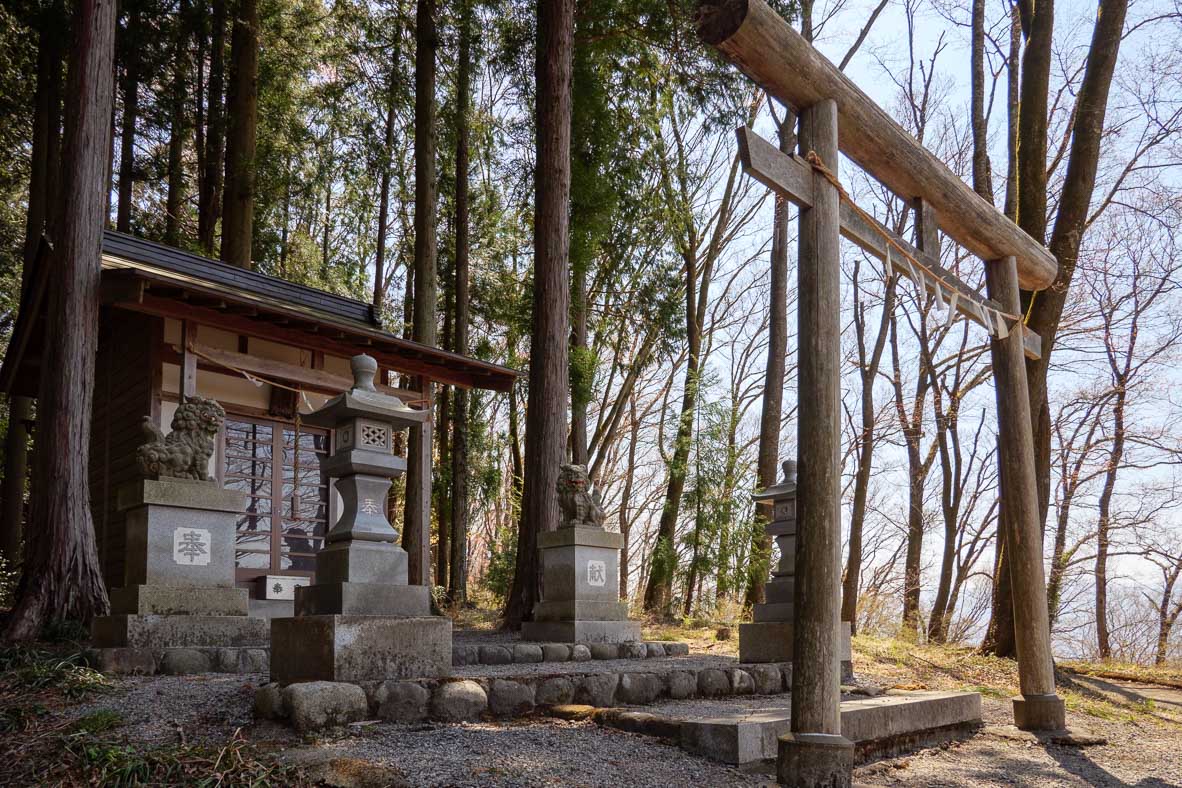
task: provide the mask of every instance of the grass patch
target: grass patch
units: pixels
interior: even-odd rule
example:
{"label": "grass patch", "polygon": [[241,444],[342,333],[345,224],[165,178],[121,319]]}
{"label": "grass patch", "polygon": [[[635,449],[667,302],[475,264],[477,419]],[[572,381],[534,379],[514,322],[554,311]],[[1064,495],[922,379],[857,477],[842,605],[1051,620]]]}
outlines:
{"label": "grass patch", "polygon": [[124,721],[122,716],[119,712],[108,709],[101,709],[84,716],[75,721],[71,727],[74,732],[93,734],[99,734],[120,726]]}
{"label": "grass patch", "polygon": [[1064,661],[1058,663],[1057,667],[1068,672],[1095,677],[1148,683],[1177,688],[1182,688],[1182,665],[1147,666],[1128,663],[1107,662]]}
{"label": "grass patch", "polygon": [[10,734],[28,730],[33,727],[37,720],[47,713],[46,707],[38,702],[27,705],[13,705],[0,709],[0,733]]}
{"label": "grass patch", "polygon": [[18,645],[0,649],[0,695],[27,693],[48,690],[59,690],[67,699],[76,700],[92,693],[107,691],[112,687],[110,681],[100,673],[84,665],[81,653],[60,654],[30,646]]}
{"label": "grass patch", "polygon": [[113,787],[151,785],[190,785],[202,788],[228,785],[250,787],[301,785],[306,784],[294,767],[281,766],[262,758],[237,730],[226,744],[219,748],[184,746],[143,751],[129,745],[117,743],[88,734],[76,734],[62,738],[66,749],[74,763],[69,772],[88,783]]}

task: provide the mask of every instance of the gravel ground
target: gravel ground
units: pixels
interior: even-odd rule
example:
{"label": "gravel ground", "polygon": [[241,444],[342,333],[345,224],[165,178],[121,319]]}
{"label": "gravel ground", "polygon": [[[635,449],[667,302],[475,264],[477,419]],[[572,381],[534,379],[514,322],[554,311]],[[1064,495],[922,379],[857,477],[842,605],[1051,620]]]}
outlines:
{"label": "gravel ground", "polygon": [[115,678],[116,691],[71,708],[63,716],[75,719],[100,710],[114,710],[122,716],[124,723],[120,730],[132,740],[152,745],[177,744],[183,739],[189,743],[223,743],[237,728],[251,725],[255,689],[269,679],[264,675],[205,674],[185,677],[160,676]]}
{"label": "gravel ground", "polygon": [[[266,748],[290,748],[293,759],[301,751],[345,756],[395,768],[414,786],[510,786],[561,785],[584,786],[754,786],[767,784],[767,776],[745,774],[652,739],[585,722],[575,723],[539,718],[514,723],[406,726],[382,724],[353,727],[344,738],[322,740],[309,748],[289,729],[269,723],[251,725],[252,695],[264,676],[209,675],[194,677],[143,677],[115,679],[116,691],[70,708],[61,715],[73,719],[104,708],[120,712],[125,723],[116,730],[131,741],[156,746],[186,742],[224,743],[237,728]],[[861,767],[855,773],[856,784],[868,786],[933,786],[1182,786],[1182,736],[1177,725],[1158,724],[1144,714],[1133,721],[1107,721],[1081,714],[1068,715],[1072,731],[1107,738],[1107,744],[1089,747],[1063,746],[1015,731],[1009,702],[986,697],[983,708],[987,729],[967,741]],[[704,710],[724,702],[667,702],[649,709],[658,712]],[[783,705],[784,697],[743,698],[743,706]]]}
{"label": "gravel ground", "polygon": [[115,679],[116,691],[67,710],[62,716],[74,719],[101,710],[116,710],[125,721],[117,730],[131,741],[153,746],[173,745],[183,741],[222,744],[241,726],[248,738],[270,748],[292,748],[292,758],[314,762],[316,750],[325,756],[355,758],[396,768],[411,786],[585,786],[592,788],[679,786],[756,786],[766,784],[766,777],[747,775],[724,765],[694,756],[652,738],[604,728],[592,722],[573,723],[544,718],[504,724],[408,725],[378,724],[351,727],[345,738],[327,739],[307,747],[290,729],[270,723],[250,724],[254,690],[266,676],[207,675],[192,677],[136,677]]}
{"label": "gravel ground", "polygon": [[728,668],[738,666],[736,658],[720,656],[688,655],[676,657],[657,657],[649,659],[591,660],[580,662],[557,662],[515,663],[500,665],[480,665],[458,666],[453,669],[453,677],[470,678],[536,675],[549,675],[635,672],[650,673],[684,669],[693,670],[708,668]]}
{"label": "gravel ground", "polygon": [[591,721],[578,723],[536,720],[513,724],[466,724],[426,728],[389,725],[372,726],[363,737],[335,743],[345,755],[396,767],[412,786],[583,786],[599,788],[656,786],[758,786],[768,783],[765,776],[743,774],[734,768],[685,753],[678,747],[664,744],[651,738],[600,727]]}

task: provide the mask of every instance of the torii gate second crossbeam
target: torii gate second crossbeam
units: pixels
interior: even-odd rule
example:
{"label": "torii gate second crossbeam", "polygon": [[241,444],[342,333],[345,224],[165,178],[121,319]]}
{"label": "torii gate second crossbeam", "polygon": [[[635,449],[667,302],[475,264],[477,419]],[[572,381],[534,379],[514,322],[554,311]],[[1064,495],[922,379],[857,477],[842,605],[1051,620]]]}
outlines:
{"label": "torii gate second crossbeam", "polygon": [[[779,739],[779,781],[798,786],[849,786],[852,779],[853,745],[841,736],[838,656],[841,560],[841,387],[840,241],[843,234],[871,252],[897,250],[909,275],[925,284],[930,276],[956,292],[970,317],[989,327],[997,404],[1002,529],[1010,563],[1021,696],[1014,699],[1015,724],[1027,730],[1063,729],[1064,704],[1055,691],[1035,475],[1033,437],[1023,355],[1038,345],[1024,340],[1018,287],[1043,288],[1054,280],[1058,266],[1053,256],[970,188],[884,112],[762,0],[700,0],[697,33],[800,117],[799,141],[804,161],[779,153],[746,130],[739,131],[747,171],[800,205],[798,272],[798,470],[791,732]],[[839,150],[909,204],[919,204],[924,242],[915,250],[847,200],[837,175]],[[986,262],[986,300],[939,265],[933,226]]]}

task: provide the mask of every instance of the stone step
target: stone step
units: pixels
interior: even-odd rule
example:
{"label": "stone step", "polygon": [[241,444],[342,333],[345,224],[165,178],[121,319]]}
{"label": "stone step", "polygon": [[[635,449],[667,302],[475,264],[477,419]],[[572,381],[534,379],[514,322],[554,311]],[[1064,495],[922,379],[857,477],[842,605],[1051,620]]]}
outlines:
{"label": "stone step", "polygon": [[[779,736],[789,731],[790,703],[786,695],[761,698],[737,698],[706,701],[668,702],[651,706],[644,711],[623,709],[594,710],[566,707],[555,710],[562,717],[590,716],[599,723],[676,742],[687,751],[743,767],[774,768]],[[922,691],[893,693],[876,697],[859,697],[847,694],[841,705],[842,734],[854,743],[857,760],[864,761],[931,746],[971,734],[981,727],[981,699],[979,693]]]}
{"label": "stone step", "polygon": [[[404,723],[433,719],[445,721],[473,721],[487,718],[510,719],[528,715],[542,708],[574,703],[595,707],[650,704],[665,699],[709,698],[782,693],[791,682],[791,665],[771,664],[741,665],[729,657],[682,656],[632,660],[465,666],[449,678],[358,683],[367,696],[369,717]],[[294,688],[306,695],[308,684],[300,683],[284,687],[273,683],[261,689],[256,699],[256,714],[268,718],[286,718],[292,713],[285,700]],[[333,682],[318,682],[326,693],[335,691]],[[302,728],[310,723],[299,721]]]}
{"label": "stone step", "polygon": [[459,643],[452,646],[452,664],[456,667],[476,665],[495,665],[562,662],[583,662],[593,660],[641,659],[689,655],[688,644],[670,641],[660,641],[613,643],[540,643],[507,641],[484,643]]}

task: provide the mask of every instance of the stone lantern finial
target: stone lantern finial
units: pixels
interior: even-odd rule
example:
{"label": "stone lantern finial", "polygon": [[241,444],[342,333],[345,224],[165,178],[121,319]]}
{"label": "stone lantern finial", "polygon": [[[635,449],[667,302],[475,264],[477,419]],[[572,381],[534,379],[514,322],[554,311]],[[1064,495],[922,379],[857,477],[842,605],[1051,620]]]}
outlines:
{"label": "stone lantern finial", "polygon": [[797,471],[798,465],[796,460],[786,460],[782,462],[782,469],[784,478],[783,482],[795,484],[797,480]]}
{"label": "stone lantern finial", "polygon": [[376,360],[367,354],[358,354],[351,358],[350,365],[354,380],[354,389],[370,392],[376,392],[374,381],[378,368]]}

